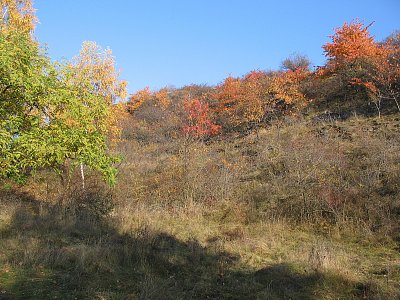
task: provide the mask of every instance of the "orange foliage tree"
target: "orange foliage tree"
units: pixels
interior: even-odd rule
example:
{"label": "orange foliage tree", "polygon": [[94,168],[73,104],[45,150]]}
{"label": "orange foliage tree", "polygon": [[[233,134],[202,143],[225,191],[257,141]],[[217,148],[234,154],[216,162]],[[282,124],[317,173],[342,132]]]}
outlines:
{"label": "orange foliage tree", "polygon": [[289,70],[282,72],[277,72],[272,78],[271,83],[268,90],[273,100],[269,101],[274,105],[274,107],[279,106],[282,112],[295,108],[297,109],[303,107],[307,104],[307,99],[304,94],[301,90],[301,85],[302,81],[306,79],[310,74],[308,70],[303,68],[299,68],[294,70]]}
{"label": "orange foliage tree", "polygon": [[226,120],[228,126],[231,125],[235,126],[243,124],[253,123],[257,123],[261,121],[265,114],[265,103],[267,95],[267,88],[269,77],[267,73],[260,71],[253,71],[241,78],[235,78],[230,76],[225,79],[223,83],[216,87],[213,97],[217,100],[217,104],[215,110],[222,118]]}
{"label": "orange foliage tree", "polygon": [[152,96],[152,94],[149,87],[145,87],[145,88],[136,92],[135,94],[131,95],[127,104],[127,109],[129,113],[133,113],[135,111],[141,106],[142,106],[144,102],[148,101]]}
{"label": "orange foliage tree", "polygon": [[136,92],[135,94],[131,95],[127,104],[127,108],[128,112],[132,114],[132,113],[138,109],[145,103],[150,101],[154,101],[155,105],[159,104],[162,108],[166,109],[171,104],[171,100],[169,96],[169,91],[167,88],[163,88],[155,92],[152,92],[149,87],[145,87],[145,88]]}
{"label": "orange foliage tree", "polygon": [[240,78],[235,78],[231,76],[228,76],[223,83],[217,86],[215,96],[218,101],[218,105],[216,111],[220,112],[225,111],[229,112],[233,110],[235,105],[240,99],[241,82]]}
{"label": "orange foliage tree", "polygon": [[253,123],[257,123],[261,121],[265,114],[266,110],[267,90],[267,86],[269,83],[269,78],[265,72],[259,71],[253,71],[244,76],[242,80],[241,92],[241,96],[240,100],[238,107],[238,111],[245,122]]}
{"label": "orange foliage tree", "polygon": [[369,98],[376,106],[379,117],[381,113],[381,104],[383,100],[389,99],[394,100],[399,111],[400,111],[399,99],[399,93],[400,67],[399,60],[399,45],[395,42],[396,35],[389,39],[384,43],[377,43],[371,35],[368,30],[372,24],[365,26],[357,20],[350,23],[345,23],[342,27],[335,30],[335,34],[331,36],[332,42],[324,45],[323,48],[328,59],[327,65],[319,71],[319,75],[324,75],[337,72],[340,69],[346,70],[348,77],[349,83],[354,86],[360,86],[364,88]]}
{"label": "orange foliage tree", "polygon": [[382,55],[382,47],[374,41],[374,39],[370,34],[368,30],[372,23],[367,26],[357,20],[350,23],[345,22],[343,26],[335,29],[335,34],[330,37],[332,41],[331,43],[326,43],[322,48],[324,49],[325,55],[328,59],[327,68],[324,69],[333,70],[348,63],[351,63],[357,60],[362,59],[378,57]]}
{"label": "orange foliage tree", "polygon": [[398,32],[396,35],[390,38],[380,46],[381,50],[380,55],[369,58],[368,62],[369,64],[368,72],[362,77],[356,77],[352,79],[352,84],[360,85],[366,88],[366,89],[377,105],[379,115],[380,117],[380,105],[383,100],[393,100],[395,103],[398,110],[400,111],[399,96],[400,98],[400,46],[396,41],[400,40],[400,35]]}
{"label": "orange foliage tree", "polygon": [[269,114],[276,111],[285,112],[290,108],[302,106],[306,103],[306,99],[304,95],[301,91],[301,83],[310,73],[306,67],[299,67],[298,69],[279,72],[273,72],[253,71],[241,78],[228,77],[221,85],[217,86],[214,96],[217,101],[216,111],[224,119],[227,126],[234,126],[246,124],[255,124],[259,123]]}
{"label": "orange foliage tree", "polygon": [[167,88],[163,88],[155,92],[154,93],[154,97],[158,104],[159,102],[163,108],[166,108],[170,106],[171,102],[171,100],[169,96],[169,91]]}
{"label": "orange foliage tree", "polygon": [[209,105],[198,98],[193,99],[186,99],[184,103],[185,110],[186,114],[186,120],[183,126],[183,131],[186,137],[191,137],[195,138],[200,139],[218,134],[222,126],[217,125],[211,120],[210,115]]}

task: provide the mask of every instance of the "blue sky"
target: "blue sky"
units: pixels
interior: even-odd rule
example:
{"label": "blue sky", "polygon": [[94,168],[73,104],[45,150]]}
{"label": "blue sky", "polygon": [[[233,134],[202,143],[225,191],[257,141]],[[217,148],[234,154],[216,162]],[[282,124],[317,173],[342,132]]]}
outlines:
{"label": "blue sky", "polygon": [[121,77],[129,82],[128,88],[131,93],[146,86],[155,89],[170,85],[178,87],[189,84],[217,84],[229,75],[240,76],[254,69],[267,70],[279,68],[280,62],[294,52],[308,55],[315,66],[323,64],[324,58],[321,46],[328,41],[335,27],[339,27],[345,22],[357,18],[366,24],[376,21],[370,31],[378,41],[400,28],[400,0],[327,1],[245,0],[150,0],[146,1],[126,0],[35,0],[34,3],[40,23],[37,28],[36,35],[41,43],[47,44],[49,55],[55,60],[71,58],[79,52],[82,42],[87,40],[96,41],[100,46],[112,48],[121,72]]}

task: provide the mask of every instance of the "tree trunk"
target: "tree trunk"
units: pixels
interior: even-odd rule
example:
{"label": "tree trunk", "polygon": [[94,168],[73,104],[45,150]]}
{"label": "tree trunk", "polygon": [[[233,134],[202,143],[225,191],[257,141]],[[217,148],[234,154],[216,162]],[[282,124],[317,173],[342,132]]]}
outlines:
{"label": "tree trunk", "polygon": [[80,163],[80,170],[82,182],[82,189],[85,190],[85,178],[84,171],[84,167],[83,163]]}

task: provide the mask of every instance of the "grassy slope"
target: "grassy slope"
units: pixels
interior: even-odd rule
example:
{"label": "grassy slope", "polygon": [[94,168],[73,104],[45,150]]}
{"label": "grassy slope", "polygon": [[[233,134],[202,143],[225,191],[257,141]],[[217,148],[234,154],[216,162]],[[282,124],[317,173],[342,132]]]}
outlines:
{"label": "grassy slope", "polygon": [[[83,210],[76,213],[61,211],[55,206],[43,200],[38,190],[29,194],[12,191],[2,191],[0,205],[0,299],[212,299],[395,299],[400,297],[400,256],[398,242],[357,231],[344,230],[342,226],[327,225],[327,227],[294,225],[280,218],[251,218],[253,206],[249,207],[227,190],[225,199],[207,203],[191,199],[178,203],[162,203],[154,191],[158,191],[160,178],[159,171],[150,173],[154,186],[130,173],[125,169],[120,188],[119,202],[112,215],[98,219],[90,218]],[[341,123],[339,127],[347,132],[353,129],[371,128],[397,134],[398,123],[393,117],[375,124],[376,120],[352,120]],[[270,131],[235,140],[226,158],[239,156],[238,150],[257,151],[257,140],[273,139]],[[246,176],[246,189],[262,181],[258,170],[243,170]],[[317,125],[324,131],[337,131],[337,127]],[[155,157],[165,164],[166,158],[156,151]],[[135,168],[140,168],[139,161],[142,157],[137,153]],[[149,155],[149,149],[142,149],[144,155]],[[142,193],[143,184],[150,192]],[[227,147],[222,141],[216,147]],[[166,180],[161,186],[169,184]]]}

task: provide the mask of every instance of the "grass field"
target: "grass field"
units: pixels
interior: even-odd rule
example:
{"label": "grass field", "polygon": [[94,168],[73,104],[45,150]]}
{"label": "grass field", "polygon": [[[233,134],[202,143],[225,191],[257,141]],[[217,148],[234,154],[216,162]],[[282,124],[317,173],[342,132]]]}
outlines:
{"label": "grass field", "polygon": [[[387,169],[386,186],[393,189],[396,174],[391,173],[399,165],[389,163],[395,150],[387,147],[387,135],[397,136],[398,128],[392,118],[378,120],[362,119],[339,123],[319,124],[311,128],[301,123],[261,130],[257,134],[206,144],[192,144],[189,157],[179,161],[182,152],[174,150],[175,144],[126,145],[126,160],[120,167],[120,183],[111,192],[114,204],[112,208],[107,208],[100,191],[82,198],[63,206],[56,202],[57,178],[50,174],[38,175],[24,187],[6,186],[1,190],[0,215],[0,299],[396,299],[400,297],[400,250],[394,231],[397,215],[391,215],[391,219],[380,217],[387,226],[373,227],[378,208],[369,208],[371,224],[358,212],[351,215],[348,202],[346,210],[336,210],[337,219],[319,217],[309,214],[316,206],[311,197],[315,192],[315,181],[298,181],[291,185],[299,169],[308,176],[328,169],[325,165],[319,166],[316,157],[322,153],[324,157],[319,161],[337,168],[331,173],[323,173],[325,178],[335,181],[338,187],[345,184],[335,174],[341,175],[341,156],[328,152],[333,142],[340,141],[343,153],[352,149],[351,156],[355,166],[361,165],[356,151],[367,140],[358,132],[372,132],[368,140],[371,146],[366,154],[371,164],[364,162],[368,174],[374,174],[370,166],[375,164],[377,144],[386,148],[386,160],[381,162],[379,170]],[[303,197],[302,186],[311,204],[286,215],[284,210],[304,202],[282,196],[291,193]],[[303,147],[302,137],[319,136],[310,148]],[[346,161],[346,174],[359,173]],[[293,200],[277,205],[271,200],[280,198]],[[186,172],[179,173],[180,163],[187,167]],[[290,167],[290,172],[282,173],[282,165]],[[187,174],[196,180],[185,182]],[[369,181],[370,191],[374,189],[374,181]],[[385,194],[379,201],[393,197]],[[312,158],[312,164],[300,157]],[[271,154],[272,147],[277,150]],[[273,199],[266,202],[261,199]],[[49,183],[48,176],[53,176]]]}

